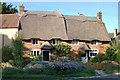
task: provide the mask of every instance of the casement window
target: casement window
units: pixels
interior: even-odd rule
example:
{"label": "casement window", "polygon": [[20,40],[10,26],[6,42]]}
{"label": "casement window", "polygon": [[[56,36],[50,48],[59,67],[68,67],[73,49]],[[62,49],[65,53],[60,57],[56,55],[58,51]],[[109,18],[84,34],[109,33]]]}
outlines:
{"label": "casement window", "polygon": [[99,43],[96,41],[91,41],[90,44],[93,45],[97,45]]}
{"label": "casement window", "polygon": [[96,57],[94,56],[98,54],[98,49],[92,49],[90,50],[89,51],[89,56],[92,57]]}
{"label": "casement window", "polygon": [[32,39],[31,41],[32,45],[39,45],[39,39]]}
{"label": "casement window", "polygon": [[57,45],[59,45],[60,40],[58,39],[53,39],[52,42],[52,44]]}
{"label": "casement window", "polygon": [[79,40],[73,40],[72,43],[72,45],[79,45]]}
{"label": "casement window", "polygon": [[40,55],[40,50],[32,50],[30,51],[31,55],[29,56],[33,57],[36,57]]}

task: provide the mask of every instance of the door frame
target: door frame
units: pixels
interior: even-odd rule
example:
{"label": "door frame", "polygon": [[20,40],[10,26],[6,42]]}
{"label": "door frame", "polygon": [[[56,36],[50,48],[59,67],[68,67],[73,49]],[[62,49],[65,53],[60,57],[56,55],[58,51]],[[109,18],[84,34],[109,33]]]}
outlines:
{"label": "door frame", "polygon": [[42,61],[44,61],[43,58],[43,51],[49,51],[49,60],[51,60],[51,51],[49,50],[42,50]]}

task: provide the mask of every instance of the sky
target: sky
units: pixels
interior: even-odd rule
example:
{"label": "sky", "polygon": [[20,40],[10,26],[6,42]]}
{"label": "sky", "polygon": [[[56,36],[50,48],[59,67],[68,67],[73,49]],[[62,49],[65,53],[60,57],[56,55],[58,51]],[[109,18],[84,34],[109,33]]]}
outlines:
{"label": "sky", "polygon": [[78,17],[78,13],[84,14],[84,16],[95,17],[97,16],[97,12],[100,10],[102,13],[102,21],[104,22],[108,32],[111,33],[115,32],[114,31],[114,28],[117,28],[118,30],[118,2],[13,2],[7,2],[7,4],[11,3],[15,6],[17,6],[18,11],[19,9],[19,5],[20,7],[21,3],[23,3],[24,7],[25,5],[25,10],[34,11],[55,11],[59,10],[63,15],[77,15]]}

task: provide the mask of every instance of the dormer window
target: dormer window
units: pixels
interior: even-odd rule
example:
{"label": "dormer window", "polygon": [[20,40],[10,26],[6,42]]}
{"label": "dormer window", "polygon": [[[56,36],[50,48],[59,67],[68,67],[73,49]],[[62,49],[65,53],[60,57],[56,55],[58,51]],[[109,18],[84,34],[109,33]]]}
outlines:
{"label": "dormer window", "polygon": [[90,44],[93,45],[97,45],[99,43],[96,41],[91,41]]}
{"label": "dormer window", "polygon": [[72,45],[79,45],[79,40],[73,40],[72,43]]}
{"label": "dormer window", "polygon": [[58,39],[53,39],[52,42],[52,44],[57,45],[59,45],[60,40]]}
{"label": "dormer window", "polygon": [[32,39],[31,41],[32,45],[39,45],[39,39]]}

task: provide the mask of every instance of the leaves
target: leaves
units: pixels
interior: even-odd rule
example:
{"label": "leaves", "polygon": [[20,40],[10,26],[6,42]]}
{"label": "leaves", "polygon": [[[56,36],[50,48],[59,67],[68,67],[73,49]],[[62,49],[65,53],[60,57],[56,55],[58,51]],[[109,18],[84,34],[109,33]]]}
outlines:
{"label": "leaves", "polygon": [[70,54],[70,49],[72,48],[68,45],[61,44],[59,45],[52,45],[55,50],[54,53],[56,53],[56,55],[61,56],[66,56],[66,54]]}
{"label": "leaves", "polygon": [[17,7],[16,5],[14,8],[12,4],[7,5],[6,2],[1,3],[3,4],[0,3],[1,6],[2,4],[2,14],[11,14],[18,13],[18,10],[16,9]]}

